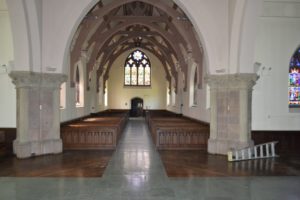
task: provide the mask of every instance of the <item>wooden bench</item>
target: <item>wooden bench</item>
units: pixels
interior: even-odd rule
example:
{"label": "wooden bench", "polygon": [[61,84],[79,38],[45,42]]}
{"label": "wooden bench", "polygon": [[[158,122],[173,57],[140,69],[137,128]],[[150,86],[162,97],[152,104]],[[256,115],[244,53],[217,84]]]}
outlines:
{"label": "wooden bench", "polygon": [[64,150],[87,149],[115,149],[117,144],[118,132],[118,127],[114,126],[113,127],[103,126],[104,127],[98,126],[94,126],[90,125],[84,126],[85,125],[81,126],[71,126],[63,127],[61,130],[61,137],[63,142],[63,146]]}
{"label": "wooden bench", "polygon": [[177,128],[171,127],[161,127],[157,129],[156,136],[156,148],[158,149],[179,150],[188,150],[192,149],[203,150],[207,150],[207,142],[209,138],[209,136],[208,129],[204,127],[175,127]]}
{"label": "wooden bench", "polygon": [[[168,150],[189,150],[194,149],[207,150],[207,142],[209,138],[209,126],[207,125],[185,117],[179,116],[177,114],[173,115],[166,112],[154,112],[154,115],[150,110],[147,117],[147,121],[151,135],[157,149],[163,150],[167,149]],[[164,113],[161,117],[159,113]]]}
{"label": "wooden bench", "polygon": [[78,121],[74,121],[70,124],[66,124],[61,127],[61,137],[63,142],[63,146],[64,150],[69,150],[82,149],[80,150],[89,149],[115,149],[127,122],[128,118],[128,114],[120,111],[113,112],[112,110],[108,112],[103,112],[96,114],[91,115],[91,117],[87,117],[79,120]]}

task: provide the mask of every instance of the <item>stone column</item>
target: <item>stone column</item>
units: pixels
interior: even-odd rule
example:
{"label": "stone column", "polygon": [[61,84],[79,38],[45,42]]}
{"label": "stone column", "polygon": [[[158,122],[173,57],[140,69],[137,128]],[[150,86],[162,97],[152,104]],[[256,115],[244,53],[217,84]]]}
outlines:
{"label": "stone column", "polygon": [[208,152],[214,154],[226,154],[231,149],[239,149],[253,145],[253,141],[251,139],[251,109],[252,89],[258,77],[256,74],[234,74],[230,75],[209,75],[206,80],[210,87],[211,120],[210,125],[210,138],[208,142]]}
{"label": "stone column", "polygon": [[16,86],[17,94],[17,137],[13,144],[14,152],[18,158],[25,158],[37,155],[56,153],[62,152],[62,142],[60,138],[60,112],[59,108],[60,104],[60,87],[61,83],[65,82],[67,78],[66,75],[58,74],[43,74],[31,72],[13,71],[10,76]]}

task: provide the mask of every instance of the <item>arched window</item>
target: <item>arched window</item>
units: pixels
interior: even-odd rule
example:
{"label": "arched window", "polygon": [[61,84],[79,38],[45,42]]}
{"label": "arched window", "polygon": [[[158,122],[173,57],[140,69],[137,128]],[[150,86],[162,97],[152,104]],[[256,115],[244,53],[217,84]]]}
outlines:
{"label": "arched window", "polygon": [[104,106],[107,107],[108,105],[108,81],[106,81],[104,87],[105,87],[104,92]]}
{"label": "arched window", "polygon": [[175,84],[175,80],[176,79],[172,78],[172,82],[171,85],[172,83],[171,88],[171,96],[172,106],[176,106],[176,91]]}
{"label": "arched window", "polygon": [[66,105],[66,82],[65,82],[61,84],[60,91],[60,109],[65,109]]}
{"label": "arched window", "polygon": [[84,83],[83,85],[84,80],[83,77],[83,73],[80,67],[81,66],[77,66],[76,68],[75,75],[75,101],[76,107],[83,107],[84,105],[84,93],[83,88],[84,90]]}
{"label": "arched window", "polygon": [[290,61],[289,72],[289,107],[300,107],[300,46],[293,55]]}
{"label": "arched window", "polygon": [[171,83],[167,82],[166,95],[166,99],[167,97],[166,102],[168,107],[170,104],[170,92],[171,94],[170,87],[172,86],[168,85]]}
{"label": "arched window", "polygon": [[130,53],[125,62],[124,69],[124,85],[127,86],[151,86],[151,67],[150,62],[148,58],[145,54],[145,53],[140,50],[136,50],[131,53]]}
{"label": "arched window", "polygon": [[100,107],[102,105],[104,101],[103,100],[104,93],[103,90],[103,79],[101,76],[98,81],[99,81],[98,96],[99,102],[98,100]]}
{"label": "arched window", "polygon": [[196,67],[194,75],[193,86],[193,105],[197,105],[197,97],[198,83],[198,77],[197,72],[198,68]]}
{"label": "arched window", "polygon": [[77,65],[76,69],[75,82],[75,91],[76,89],[75,93],[76,97],[75,95],[76,102],[76,105],[80,105],[80,75],[79,68]]}

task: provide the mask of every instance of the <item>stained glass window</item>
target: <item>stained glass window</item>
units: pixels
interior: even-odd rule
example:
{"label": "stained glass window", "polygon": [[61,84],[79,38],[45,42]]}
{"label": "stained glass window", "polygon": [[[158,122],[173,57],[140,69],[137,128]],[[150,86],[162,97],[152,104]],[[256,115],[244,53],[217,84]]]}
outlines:
{"label": "stained glass window", "polygon": [[145,54],[145,53],[140,50],[135,50],[128,56],[125,62],[124,69],[124,82],[125,86],[150,86],[151,84],[151,67],[150,62],[148,58]]}
{"label": "stained glass window", "polygon": [[131,85],[137,85],[137,69],[136,65],[133,65],[131,68]]}
{"label": "stained glass window", "polygon": [[130,85],[130,77],[131,71],[129,66],[128,63],[125,67],[125,85]]}
{"label": "stained glass window", "polygon": [[145,70],[145,85],[150,85],[151,81],[151,75],[150,66],[148,65],[146,65]]}
{"label": "stained glass window", "polygon": [[300,107],[300,49],[299,47],[292,57],[290,61],[289,72],[289,107]]}
{"label": "stained glass window", "polygon": [[144,68],[141,64],[138,69],[138,83],[139,85],[143,85],[144,83]]}

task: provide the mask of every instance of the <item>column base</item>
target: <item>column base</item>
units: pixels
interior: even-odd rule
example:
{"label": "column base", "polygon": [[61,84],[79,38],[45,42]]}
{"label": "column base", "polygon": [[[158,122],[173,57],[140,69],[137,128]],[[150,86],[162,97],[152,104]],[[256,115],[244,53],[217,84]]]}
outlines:
{"label": "column base", "polygon": [[249,140],[248,142],[243,142],[223,139],[209,139],[208,142],[208,153],[212,154],[216,154],[227,155],[227,154],[230,149],[242,149],[251,146],[255,145],[254,144],[253,140]]}
{"label": "column base", "polygon": [[13,143],[13,148],[14,152],[18,158],[27,158],[39,155],[52,154],[57,154],[62,152],[62,140],[60,139],[50,139],[48,140],[35,141],[25,142],[20,142],[17,140],[16,139]]}

